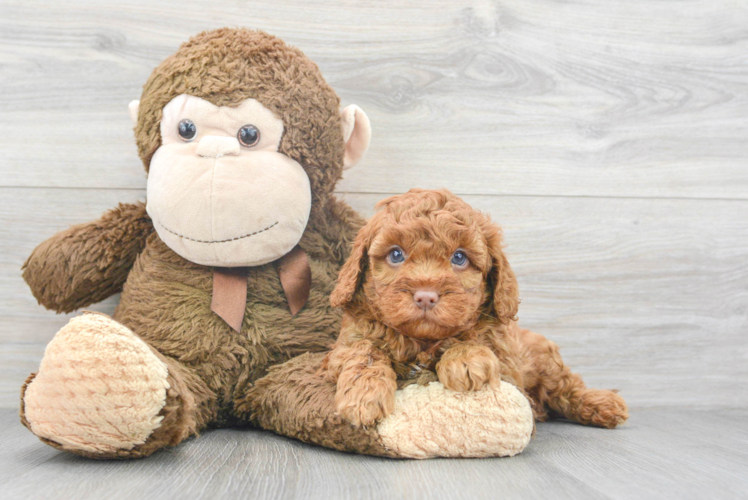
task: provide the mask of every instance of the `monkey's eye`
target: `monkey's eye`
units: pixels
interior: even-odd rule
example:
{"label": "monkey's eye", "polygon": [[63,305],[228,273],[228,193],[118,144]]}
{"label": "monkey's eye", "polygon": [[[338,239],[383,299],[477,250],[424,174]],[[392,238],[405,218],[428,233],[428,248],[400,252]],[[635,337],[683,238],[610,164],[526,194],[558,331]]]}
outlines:
{"label": "monkey's eye", "polygon": [[454,266],[459,267],[465,267],[468,261],[467,256],[464,251],[460,250],[456,250],[452,255],[451,262]]}
{"label": "monkey's eye", "polygon": [[405,255],[403,251],[400,247],[393,247],[387,255],[387,259],[390,264],[396,265],[402,263],[405,259]]}
{"label": "monkey's eye", "polygon": [[260,138],[260,131],[254,125],[248,124],[240,128],[238,132],[237,137],[241,145],[246,147],[250,147],[254,146],[259,142]]}
{"label": "monkey's eye", "polygon": [[180,137],[183,141],[188,142],[194,139],[196,135],[196,126],[190,119],[185,119],[180,121],[178,125],[178,133]]}

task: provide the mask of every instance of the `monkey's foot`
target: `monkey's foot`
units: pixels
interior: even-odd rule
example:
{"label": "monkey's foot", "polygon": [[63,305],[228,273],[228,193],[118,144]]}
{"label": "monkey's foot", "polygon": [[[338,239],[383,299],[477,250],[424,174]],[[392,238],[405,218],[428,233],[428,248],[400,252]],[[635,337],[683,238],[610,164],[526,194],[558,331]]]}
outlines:
{"label": "monkey's foot", "polygon": [[517,388],[508,383],[502,383],[497,387],[485,387],[479,391],[457,392],[447,389],[440,382],[433,382],[426,386],[410,385],[397,392],[394,412],[377,426],[377,432],[388,450],[398,456],[411,458],[512,456],[524,450],[531,438],[534,428],[533,414],[528,401]]}
{"label": "monkey's foot", "polygon": [[149,346],[129,329],[103,314],[89,313],[74,318],[56,334],[47,347],[38,374],[29,378],[22,394],[21,417],[23,422],[33,433],[52,446],[83,455],[102,458],[133,455],[127,452],[144,443],[160,425],[163,418],[160,413],[166,402],[169,385],[167,365],[156,356]]}

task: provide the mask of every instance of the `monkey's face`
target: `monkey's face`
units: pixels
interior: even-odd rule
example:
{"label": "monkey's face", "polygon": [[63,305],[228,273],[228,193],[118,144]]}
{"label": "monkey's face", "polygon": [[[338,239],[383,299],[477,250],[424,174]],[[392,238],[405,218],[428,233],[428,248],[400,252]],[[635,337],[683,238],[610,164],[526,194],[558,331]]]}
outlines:
{"label": "monkey's face", "polygon": [[290,251],[300,240],[308,221],[312,201],[309,178],[299,163],[278,151],[284,128],[283,122],[255,99],[246,99],[235,107],[218,107],[198,97],[183,94],[170,101],[164,108],[160,127],[162,143],[151,159],[147,187],[147,211],[159,236],[171,249],[184,258],[201,265],[231,267],[260,265],[276,260]]}

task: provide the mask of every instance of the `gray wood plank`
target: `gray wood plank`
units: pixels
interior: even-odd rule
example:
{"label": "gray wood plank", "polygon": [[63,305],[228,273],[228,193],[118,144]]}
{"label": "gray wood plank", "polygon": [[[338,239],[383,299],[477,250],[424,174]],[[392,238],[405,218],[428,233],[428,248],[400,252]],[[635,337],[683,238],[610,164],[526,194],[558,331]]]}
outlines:
{"label": "gray wood plank", "polygon": [[[520,323],[544,334],[559,344],[566,361],[593,386],[620,389],[632,406],[647,407],[679,405],[737,407],[748,404],[748,341],[748,219],[739,215],[748,212],[747,202],[741,201],[469,196],[464,198],[503,225],[509,258],[519,278],[522,300]],[[0,245],[0,406],[16,407],[19,384],[37,367],[45,345],[69,316],[57,316],[38,306],[20,277],[20,266],[35,245],[65,226],[94,218],[118,201],[132,201],[144,195],[139,191],[0,188],[0,224],[8,230]],[[344,195],[351,205],[368,217],[380,195]],[[116,302],[116,298],[97,306],[110,313]]]}
{"label": "gray wood plank", "polygon": [[0,62],[2,66],[0,110],[1,185],[142,188],[145,182],[132,140],[126,109],[155,65],[191,35],[205,29],[239,24],[266,29],[301,47],[315,60],[346,103],[357,102],[370,113],[375,133],[366,162],[347,174],[340,188],[347,192],[398,193],[414,186],[433,187],[448,185],[460,193],[725,198],[748,199],[748,140],[748,3],[709,0],[637,0],[621,4],[588,0],[573,3],[517,0],[485,1],[422,0],[406,3],[390,0],[372,6],[337,0],[308,3],[297,0],[225,3],[220,8],[195,0],[112,2],[78,0],[56,3],[45,0],[6,0],[0,7]]}
{"label": "gray wood plank", "polygon": [[[730,432],[732,425],[718,425],[713,418],[721,413],[714,411],[696,412],[682,409],[678,419],[673,419],[673,411],[653,410],[634,414],[624,433],[612,433],[600,432],[593,441],[586,429],[571,423],[550,425],[542,427],[551,435],[548,440],[567,442],[571,457],[554,453],[550,458],[563,471],[611,498],[739,498],[748,491],[748,452],[716,446],[711,442],[722,434]],[[745,444],[744,435],[742,440],[736,439],[736,443]],[[694,434],[688,431],[694,428],[698,429]],[[568,448],[559,444],[559,450]]]}
{"label": "gray wood plank", "polygon": [[658,409],[633,413],[631,423],[615,431],[589,428],[562,422],[539,424],[537,436],[522,455],[505,459],[447,459],[420,461],[394,460],[352,455],[319,448],[257,430],[213,430],[176,448],[161,452],[145,460],[100,462],[63,454],[42,444],[17,422],[17,415],[9,410],[0,410],[0,438],[4,444],[0,459],[0,490],[9,498],[174,498],[320,498],[510,498],[661,498],[737,498],[748,494],[748,440],[745,432],[733,435],[731,452],[716,446],[742,422],[742,412],[726,410]]}

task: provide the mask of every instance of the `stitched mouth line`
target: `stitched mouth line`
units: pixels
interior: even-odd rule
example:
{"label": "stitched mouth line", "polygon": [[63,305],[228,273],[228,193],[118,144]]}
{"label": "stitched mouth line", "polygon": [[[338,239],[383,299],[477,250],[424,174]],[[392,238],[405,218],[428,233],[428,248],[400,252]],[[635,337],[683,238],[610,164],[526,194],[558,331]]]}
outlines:
{"label": "stitched mouth line", "polygon": [[221,240],[216,240],[212,241],[208,240],[200,240],[188,237],[171,230],[159,222],[158,224],[164,229],[169,232],[175,235],[190,241],[201,243],[206,243],[210,244],[215,243],[220,243],[234,241],[250,237],[269,230],[280,223],[277,221],[263,229],[237,237]]}

